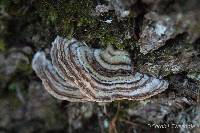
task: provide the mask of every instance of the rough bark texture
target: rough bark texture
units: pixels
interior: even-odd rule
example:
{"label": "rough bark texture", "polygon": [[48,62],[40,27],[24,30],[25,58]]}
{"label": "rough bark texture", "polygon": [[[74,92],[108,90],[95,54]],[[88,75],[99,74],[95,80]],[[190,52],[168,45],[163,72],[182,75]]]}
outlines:
{"label": "rough bark texture", "polygon": [[[200,74],[200,4],[199,0],[96,0],[61,0],[57,1],[49,0],[1,0],[0,3],[0,132],[4,133],[17,132],[15,133],[54,132],[67,132],[71,133],[82,132],[119,133],[168,132],[181,132],[186,133],[191,132],[196,133],[200,132],[200,108],[199,104]],[[53,39],[58,35],[68,37],[74,37],[81,41],[85,41],[91,47],[100,48],[112,45],[117,48],[129,51],[135,64],[135,70],[166,79],[170,84],[168,89],[162,93],[144,101],[136,102],[126,100],[103,104],[93,103],[73,103],[57,100],[50,96],[44,89],[40,81],[33,71],[30,64],[34,53],[42,48],[48,55]]]}

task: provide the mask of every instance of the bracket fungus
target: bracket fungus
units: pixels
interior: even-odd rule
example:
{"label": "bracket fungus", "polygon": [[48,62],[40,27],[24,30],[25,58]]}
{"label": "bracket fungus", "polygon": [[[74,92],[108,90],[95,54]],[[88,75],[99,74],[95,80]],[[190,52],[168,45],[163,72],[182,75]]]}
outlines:
{"label": "bracket fungus", "polygon": [[84,43],[78,41],[74,39],[68,40],[58,36],[52,44],[51,55],[52,61],[48,60],[45,56],[44,52],[37,52],[34,57],[32,62],[32,66],[37,75],[42,81],[45,88],[50,94],[59,99],[63,100],[67,100],[73,102],[83,102],[87,101],[104,102],[111,102],[115,100],[120,100],[124,99],[133,100],[142,100],[148,98],[161,92],[168,88],[168,82],[164,80],[153,77],[146,74],[142,74],[138,72],[133,72],[133,64],[131,60],[130,56],[128,52],[119,50],[115,50],[111,47],[107,47],[106,49],[94,49],[89,47]]}

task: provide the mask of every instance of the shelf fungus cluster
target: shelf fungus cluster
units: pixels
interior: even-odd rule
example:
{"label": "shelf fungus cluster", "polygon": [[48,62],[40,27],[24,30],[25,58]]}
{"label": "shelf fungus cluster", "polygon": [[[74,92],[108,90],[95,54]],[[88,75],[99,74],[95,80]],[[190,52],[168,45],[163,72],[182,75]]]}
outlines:
{"label": "shelf fungus cluster", "polygon": [[51,55],[52,61],[48,60],[45,56],[44,52],[37,52],[34,57],[32,62],[32,66],[37,75],[42,81],[45,88],[50,94],[59,99],[64,100],[75,102],[95,101],[96,102],[110,102],[116,100],[128,99],[129,100],[142,100],[148,98],[161,92],[167,89],[168,85],[167,81],[133,71],[133,64],[129,55],[126,51],[115,50],[111,47],[107,47],[106,49],[94,49],[89,47],[84,43],[78,41],[74,39],[69,40],[57,37],[53,43],[52,42]]}

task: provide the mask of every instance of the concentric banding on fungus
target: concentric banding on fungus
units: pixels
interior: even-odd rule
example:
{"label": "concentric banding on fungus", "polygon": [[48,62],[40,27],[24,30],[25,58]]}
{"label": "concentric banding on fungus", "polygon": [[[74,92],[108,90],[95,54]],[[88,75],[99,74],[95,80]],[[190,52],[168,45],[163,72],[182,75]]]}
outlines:
{"label": "concentric banding on fungus", "polygon": [[45,88],[49,93],[55,97],[59,98],[58,99],[71,101],[78,102],[85,101],[89,101],[91,100],[87,97],[82,95],[82,94],[75,84],[70,83],[65,81],[55,70],[49,60],[47,60],[44,53],[42,52],[37,52],[34,57],[33,61],[32,62],[33,69],[35,70],[38,77],[40,77]]}
{"label": "concentric banding on fungus", "polygon": [[154,77],[136,72],[132,72],[133,65],[130,56],[127,51],[115,50],[110,46],[105,49],[94,49],[90,48],[83,43],[76,40],[75,39],[69,40],[64,39],[58,36],[52,44],[51,55],[53,67],[51,64],[45,57],[45,56],[41,54],[43,60],[46,60],[46,64],[44,64],[45,61],[41,62],[36,60],[42,60],[39,58],[34,58],[33,63],[33,68],[37,74],[42,80],[45,87],[54,97],[61,99],[65,99],[71,101],[87,101],[106,102],[110,102],[116,100],[128,99],[129,100],[141,100],[150,97],[159,93],[165,90],[168,86],[168,82],[164,80],[158,79]]}

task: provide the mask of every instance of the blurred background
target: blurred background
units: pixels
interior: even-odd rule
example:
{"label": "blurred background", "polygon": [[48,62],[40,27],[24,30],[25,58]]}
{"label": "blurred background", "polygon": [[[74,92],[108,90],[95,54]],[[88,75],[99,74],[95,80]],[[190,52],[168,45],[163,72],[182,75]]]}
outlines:
{"label": "blurred background", "polygon": [[[200,0],[61,0],[57,1],[51,0],[0,0],[0,133],[52,133],[56,132],[61,133],[136,133],[153,132],[190,133],[200,133],[200,108],[199,104],[200,72]],[[57,35],[70,38],[72,37],[85,42],[91,47],[98,48],[104,48],[108,45],[113,45],[115,48],[129,51],[134,62],[135,70],[168,80],[170,84],[169,88],[164,92],[144,101],[117,101],[110,103],[74,103],[58,100],[54,98],[45,91],[40,80],[31,68],[31,63],[34,53],[39,50],[44,50],[48,55],[51,47],[51,43]]]}

